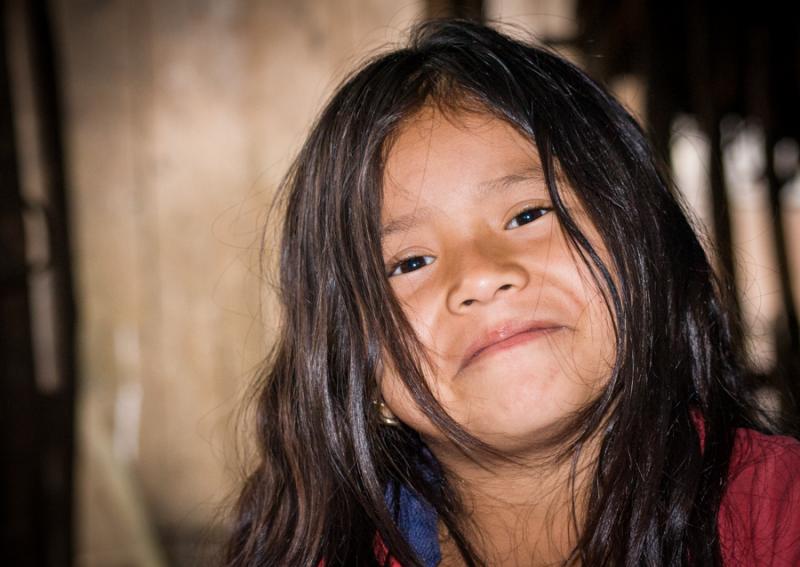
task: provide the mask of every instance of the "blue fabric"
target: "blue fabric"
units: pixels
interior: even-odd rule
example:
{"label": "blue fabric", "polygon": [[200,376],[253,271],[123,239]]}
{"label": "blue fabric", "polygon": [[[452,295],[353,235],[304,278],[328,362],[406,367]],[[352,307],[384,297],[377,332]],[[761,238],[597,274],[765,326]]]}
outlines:
{"label": "blue fabric", "polygon": [[[399,529],[419,558],[426,567],[435,567],[441,562],[441,554],[439,546],[437,523],[438,519],[436,511],[429,503],[402,484],[398,484],[387,488],[386,497],[390,510],[397,509],[396,520]],[[399,499],[396,498],[399,489]]]}

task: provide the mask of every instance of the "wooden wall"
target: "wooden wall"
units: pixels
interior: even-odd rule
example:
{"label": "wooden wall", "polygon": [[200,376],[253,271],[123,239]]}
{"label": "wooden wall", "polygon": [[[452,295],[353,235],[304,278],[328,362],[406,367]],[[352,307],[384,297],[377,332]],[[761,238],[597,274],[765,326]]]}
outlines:
{"label": "wooden wall", "polygon": [[213,526],[238,476],[232,428],[243,391],[264,353],[273,313],[268,292],[258,273],[259,239],[269,198],[317,111],[340,78],[367,54],[399,37],[424,10],[423,3],[385,0],[309,1],[219,0],[55,0],[56,33],[65,89],[67,168],[71,188],[79,326],[80,382],[78,408],[78,564],[89,566],[193,564],[220,538]]}

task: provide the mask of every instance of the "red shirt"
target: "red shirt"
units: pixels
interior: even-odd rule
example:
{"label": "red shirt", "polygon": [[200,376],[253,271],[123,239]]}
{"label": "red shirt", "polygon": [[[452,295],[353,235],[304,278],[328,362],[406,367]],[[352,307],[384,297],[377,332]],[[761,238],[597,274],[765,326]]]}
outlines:
{"label": "red shirt", "polygon": [[722,555],[726,566],[771,567],[800,567],[800,442],[792,438],[779,436],[768,436],[746,429],[739,429],[737,433],[729,469],[728,486],[720,507],[718,523]]}
{"label": "red shirt", "polygon": [[[790,437],[764,435],[749,429],[738,429],[729,466],[728,486],[721,503],[718,524],[723,562],[726,567],[800,567],[800,442]],[[382,561],[388,550],[378,534],[375,543],[376,556]],[[403,567],[396,560],[391,559],[388,567]]]}

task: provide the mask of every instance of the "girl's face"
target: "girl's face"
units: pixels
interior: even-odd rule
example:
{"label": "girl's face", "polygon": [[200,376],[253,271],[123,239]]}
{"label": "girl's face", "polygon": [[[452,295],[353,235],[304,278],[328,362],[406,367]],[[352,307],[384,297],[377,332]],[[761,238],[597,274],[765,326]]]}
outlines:
{"label": "girl's face", "polygon": [[[598,395],[610,377],[614,356],[613,322],[588,269],[572,250],[553,212],[535,147],[507,123],[485,114],[461,113],[450,117],[428,107],[406,123],[389,151],[385,170],[382,216],[384,260],[391,285],[419,339],[427,349],[433,367],[424,369],[430,389],[449,414],[471,433],[503,450],[522,453],[555,432],[563,421]],[[381,389],[385,402],[398,418],[416,430],[433,446],[446,438],[419,409],[396,372],[389,366],[382,377]],[[605,260],[605,248],[565,181],[561,180],[562,195],[578,225]]]}

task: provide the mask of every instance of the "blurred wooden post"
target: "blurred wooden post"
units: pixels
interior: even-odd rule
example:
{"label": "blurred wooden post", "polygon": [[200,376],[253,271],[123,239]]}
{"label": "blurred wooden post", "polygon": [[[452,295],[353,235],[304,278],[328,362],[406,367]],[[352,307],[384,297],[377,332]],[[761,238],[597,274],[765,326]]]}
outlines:
{"label": "blurred wooden post", "polygon": [[43,547],[37,540],[43,529],[35,513],[41,492],[37,480],[37,449],[35,419],[36,396],[30,321],[30,313],[23,217],[23,204],[19,184],[6,47],[6,8],[4,4],[0,17],[3,35],[0,44],[0,172],[2,179],[0,186],[0,316],[3,320],[0,328],[0,456],[2,460],[2,563],[16,564],[28,556],[29,563],[40,564]]}
{"label": "blurred wooden post", "polygon": [[792,394],[791,404],[795,407],[787,408],[791,420],[800,427],[800,368],[800,326],[793,290],[792,277],[782,199],[783,187],[788,179],[779,177],[775,167],[775,149],[781,137],[794,134],[791,123],[780,116],[781,109],[774,101],[780,101],[783,94],[786,78],[784,69],[791,66],[790,56],[797,41],[792,35],[793,27],[784,20],[776,19],[772,25],[772,30],[779,29],[784,33],[771,32],[766,24],[754,29],[749,52],[753,53],[749,75],[753,76],[754,85],[749,92],[749,103],[754,113],[762,118],[764,129],[765,176],[767,184],[772,235],[775,251],[779,281],[779,293],[783,309],[774,324],[774,333],[776,356],[775,378],[785,384]]}
{"label": "blurred wooden post", "polygon": [[72,527],[75,363],[74,354],[74,313],[67,208],[62,161],[59,91],[47,2],[43,1],[6,0],[3,4],[0,24],[3,40],[0,49],[0,91],[3,184],[0,193],[0,247],[0,292],[3,316],[0,338],[0,359],[2,363],[2,410],[0,414],[3,467],[3,565],[70,566],[73,559],[73,531]]}

